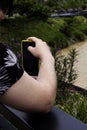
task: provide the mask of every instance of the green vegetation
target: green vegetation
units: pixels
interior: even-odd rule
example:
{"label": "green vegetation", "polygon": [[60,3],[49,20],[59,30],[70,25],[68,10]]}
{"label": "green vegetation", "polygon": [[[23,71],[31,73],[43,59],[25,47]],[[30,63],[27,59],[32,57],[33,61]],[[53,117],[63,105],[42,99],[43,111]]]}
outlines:
{"label": "green vegetation", "polygon": [[74,66],[76,61],[77,61],[77,57],[78,53],[76,49],[71,49],[69,53],[66,55],[61,55],[61,51],[60,49],[57,53],[56,60],[56,69],[58,81],[58,86],[56,99],[55,101],[55,105],[68,113],[80,120],[84,122],[85,123],[87,123],[87,94],[81,93],[80,93],[73,88],[73,86],[72,86],[76,79],[78,75],[77,76],[77,71],[76,71]]}
{"label": "green vegetation", "polygon": [[64,89],[62,90],[66,89],[65,86],[62,85],[63,82],[69,84],[73,84],[75,81],[77,77],[77,73],[74,67],[76,60],[77,62],[77,57],[78,53],[77,53],[76,49],[71,49],[69,53],[70,54],[62,55],[57,53],[57,55],[55,59],[56,61],[56,66],[55,64],[58,79],[59,83],[59,86],[62,88]]}
{"label": "green vegetation", "polygon": [[60,100],[57,106],[71,115],[75,117],[85,123],[87,123],[87,96],[85,96],[76,92],[72,93],[69,93],[71,94],[67,96],[69,97],[66,97],[66,101],[65,98],[62,94],[61,96],[63,96],[61,100],[61,102]]}
{"label": "green vegetation", "polygon": [[[3,42],[9,43],[13,42],[13,38],[14,40],[14,45],[12,44],[13,49],[14,47],[16,42],[20,42],[23,39],[27,38],[29,36],[35,36],[44,40],[47,41],[50,46],[51,46],[53,54],[55,54],[59,48],[61,49],[66,47],[76,42],[82,41],[86,39],[87,35],[87,19],[85,17],[81,16],[69,18],[64,18],[60,19],[56,18],[55,19],[51,18],[49,18],[45,21],[44,21],[40,19],[36,19],[36,17],[29,18],[25,16],[26,17],[22,16],[18,17],[17,16],[15,17],[11,17],[7,19],[0,23],[0,41]],[[11,47],[11,44],[10,45]]]}
{"label": "green vegetation", "polygon": [[13,12],[16,12],[23,15],[24,14],[26,14],[28,16],[32,16],[36,15],[37,16],[41,16],[39,17],[43,16],[43,18],[47,18],[51,12],[54,12],[56,10],[61,13],[62,12],[70,10],[68,9],[72,10],[71,9],[75,11],[78,10],[82,11],[83,10],[87,9],[87,1],[85,0],[76,0],[78,1],[72,0],[60,0],[62,1],[58,0],[46,0],[45,2],[41,2],[41,0],[33,0],[35,1],[31,0],[24,0],[26,1],[20,0],[21,1],[17,0],[14,0],[14,8]]}
{"label": "green vegetation", "polygon": [[87,9],[87,1],[85,0],[76,0],[78,1],[74,0],[60,0],[62,1],[58,0],[48,0],[44,3],[47,5],[49,6],[49,8],[50,6],[52,11],[57,10],[60,12],[63,12],[65,9],[66,11],[70,9],[77,10],[82,10]]}

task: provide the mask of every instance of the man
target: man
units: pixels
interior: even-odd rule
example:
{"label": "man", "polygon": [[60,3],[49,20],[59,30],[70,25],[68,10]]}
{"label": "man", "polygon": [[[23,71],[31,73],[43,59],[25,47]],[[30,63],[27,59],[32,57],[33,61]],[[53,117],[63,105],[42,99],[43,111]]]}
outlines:
{"label": "man", "polygon": [[[39,72],[37,78],[38,79],[35,79],[31,76],[26,73],[20,65],[16,57],[12,51],[4,45],[2,44],[0,44],[0,102],[15,108],[23,111],[34,112],[49,112],[54,103],[56,94],[57,79],[56,78],[55,65],[54,67],[55,62],[54,59],[46,42],[42,41],[42,40],[35,37],[29,37],[28,40],[30,40],[34,41],[36,45],[33,49],[33,47],[28,47],[28,49],[34,56],[39,58],[41,63],[40,66]],[[10,10],[11,0],[1,0],[0,3],[0,20],[3,20],[8,12],[9,8]]]}

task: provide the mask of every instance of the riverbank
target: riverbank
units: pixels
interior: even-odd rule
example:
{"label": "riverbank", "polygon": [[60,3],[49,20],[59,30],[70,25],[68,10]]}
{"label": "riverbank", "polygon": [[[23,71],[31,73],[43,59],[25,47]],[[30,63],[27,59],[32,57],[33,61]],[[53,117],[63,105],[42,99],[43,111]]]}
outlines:
{"label": "riverbank", "polygon": [[75,48],[76,48],[76,49],[78,52],[77,60],[75,64],[75,68],[77,71],[78,76],[74,84],[75,85],[82,88],[87,89],[87,41],[82,41],[84,42],[81,42],[74,44],[69,47],[65,49],[61,50],[61,54],[62,54],[66,55],[69,51],[70,49]]}

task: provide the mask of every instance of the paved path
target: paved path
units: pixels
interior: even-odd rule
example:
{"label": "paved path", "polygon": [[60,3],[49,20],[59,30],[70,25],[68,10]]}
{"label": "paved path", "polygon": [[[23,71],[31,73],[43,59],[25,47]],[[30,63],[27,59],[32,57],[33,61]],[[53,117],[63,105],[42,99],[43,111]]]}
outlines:
{"label": "paved path", "polygon": [[76,48],[78,52],[78,54],[77,59],[78,59],[76,63],[75,62],[75,66],[78,72],[78,78],[76,80],[75,85],[83,88],[87,89],[87,41],[83,42],[81,42],[73,45],[66,49],[64,49],[63,48],[62,53],[65,54],[72,48]]}

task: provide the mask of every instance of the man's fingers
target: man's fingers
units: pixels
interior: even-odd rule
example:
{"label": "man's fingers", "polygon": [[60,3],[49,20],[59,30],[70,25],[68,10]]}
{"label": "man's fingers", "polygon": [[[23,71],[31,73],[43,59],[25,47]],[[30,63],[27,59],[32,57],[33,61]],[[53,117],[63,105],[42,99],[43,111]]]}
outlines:
{"label": "man's fingers", "polygon": [[34,37],[30,37],[28,38],[27,39],[27,40],[31,40],[35,42],[42,42],[42,40],[38,38]]}

